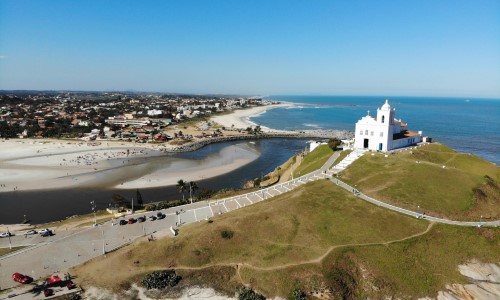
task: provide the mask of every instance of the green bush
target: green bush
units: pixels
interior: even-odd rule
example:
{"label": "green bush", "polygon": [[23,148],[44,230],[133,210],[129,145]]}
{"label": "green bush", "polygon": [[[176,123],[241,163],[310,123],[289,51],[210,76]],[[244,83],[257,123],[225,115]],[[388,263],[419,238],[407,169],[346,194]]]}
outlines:
{"label": "green bush", "polygon": [[148,289],[163,289],[169,286],[173,287],[178,284],[182,277],[176,275],[175,271],[156,271],[146,275],[143,279],[143,285]]}
{"label": "green bush", "polygon": [[249,288],[243,287],[239,289],[238,294],[238,299],[241,300],[264,300],[267,298],[260,294],[259,294]]}
{"label": "green bush", "polygon": [[234,233],[233,231],[225,230],[221,232],[221,234],[222,238],[227,239],[231,239],[233,237]]}
{"label": "green bush", "polygon": [[296,287],[291,291],[289,296],[288,297],[289,300],[306,300],[306,296],[305,292],[303,292],[300,288]]}

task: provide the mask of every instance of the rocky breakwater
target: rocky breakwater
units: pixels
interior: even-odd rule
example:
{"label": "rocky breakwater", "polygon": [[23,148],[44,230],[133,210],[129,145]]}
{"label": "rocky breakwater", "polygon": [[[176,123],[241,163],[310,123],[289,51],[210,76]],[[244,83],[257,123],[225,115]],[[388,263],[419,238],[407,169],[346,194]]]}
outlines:
{"label": "rocky breakwater", "polygon": [[270,138],[285,138],[304,139],[308,138],[325,139],[333,138],[344,139],[352,139],[354,135],[353,131],[341,130],[306,130],[304,131],[279,131],[275,132],[271,131],[258,134],[247,134],[231,136],[215,137],[198,140],[181,145],[163,149],[162,151],[176,153],[194,151],[199,149],[209,144],[243,140],[252,140]]}

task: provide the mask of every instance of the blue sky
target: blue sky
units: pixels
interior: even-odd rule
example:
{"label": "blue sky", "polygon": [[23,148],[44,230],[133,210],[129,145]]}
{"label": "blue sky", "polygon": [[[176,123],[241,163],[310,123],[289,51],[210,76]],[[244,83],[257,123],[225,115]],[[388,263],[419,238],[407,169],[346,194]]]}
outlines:
{"label": "blue sky", "polygon": [[417,1],[180,1],[45,1],[1,0],[0,5],[0,89],[130,90],[193,93],[285,94],[459,96],[470,97],[500,97],[500,1],[461,1],[457,0]]}

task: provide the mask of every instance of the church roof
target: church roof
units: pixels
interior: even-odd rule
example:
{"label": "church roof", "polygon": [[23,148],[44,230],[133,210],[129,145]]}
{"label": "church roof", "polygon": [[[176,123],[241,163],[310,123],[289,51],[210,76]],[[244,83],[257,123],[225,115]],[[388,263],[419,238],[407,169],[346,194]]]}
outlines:
{"label": "church roof", "polygon": [[390,103],[389,105],[388,100],[387,98],[384,104],[381,108],[381,110],[390,110],[391,108]]}

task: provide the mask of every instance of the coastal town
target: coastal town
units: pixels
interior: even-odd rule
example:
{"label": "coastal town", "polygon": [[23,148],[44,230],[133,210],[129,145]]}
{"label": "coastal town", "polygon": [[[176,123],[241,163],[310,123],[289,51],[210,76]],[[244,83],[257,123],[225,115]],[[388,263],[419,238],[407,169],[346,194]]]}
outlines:
{"label": "coastal town", "polygon": [[[153,93],[97,92],[51,92],[25,91],[13,92],[5,91],[0,94],[0,137],[7,138],[75,138],[89,140],[103,139],[108,140],[124,140],[142,142],[154,141],[162,142],[174,139],[184,140],[194,138],[177,132],[171,136],[163,131],[170,126],[178,124],[191,120],[202,120],[212,115],[237,109],[266,106],[279,103],[272,101],[264,100],[259,97],[177,95]],[[207,133],[197,136],[203,139]],[[211,134],[220,135],[219,131]],[[208,130],[208,126],[201,129]]]}

